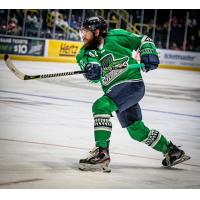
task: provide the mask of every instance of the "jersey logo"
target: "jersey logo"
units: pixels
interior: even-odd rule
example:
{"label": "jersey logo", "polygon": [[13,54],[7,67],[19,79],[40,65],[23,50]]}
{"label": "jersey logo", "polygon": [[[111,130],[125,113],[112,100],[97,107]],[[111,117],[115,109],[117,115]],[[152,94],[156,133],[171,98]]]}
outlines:
{"label": "jersey logo", "polygon": [[153,42],[153,40],[151,38],[147,37],[146,37],[144,41],[147,42]]}
{"label": "jersey logo", "polygon": [[103,71],[108,72],[112,70],[124,68],[128,66],[129,57],[127,56],[117,59],[114,58],[113,54],[109,53],[110,54],[107,54],[99,60],[103,69]]}
{"label": "jersey logo", "polygon": [[129,57],[127,56],[117,59],[114,58],[113,54],[109,53],[100,59],[100,62],[103,70],[103,74],[102,83],[103,85],[107,85],[111,82],[117,77],[123,73],[128,65]]}

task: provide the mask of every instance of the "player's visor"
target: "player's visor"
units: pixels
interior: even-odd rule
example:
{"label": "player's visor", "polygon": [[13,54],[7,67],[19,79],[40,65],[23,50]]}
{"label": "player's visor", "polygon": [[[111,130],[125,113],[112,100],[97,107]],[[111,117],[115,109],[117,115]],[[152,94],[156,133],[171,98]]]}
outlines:
{"label": "player's visor", "polygon": [[85,27],[81,27],[79,30],[79,34],[82,40],[83,40],[84,35],[88,32],[91,31],[90,29]]}

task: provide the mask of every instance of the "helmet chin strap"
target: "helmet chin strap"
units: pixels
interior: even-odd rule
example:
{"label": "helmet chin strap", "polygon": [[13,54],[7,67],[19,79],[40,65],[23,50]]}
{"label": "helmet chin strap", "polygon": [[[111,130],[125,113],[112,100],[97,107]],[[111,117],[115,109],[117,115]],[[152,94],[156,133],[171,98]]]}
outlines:
{"label": "helmet chin strap", "polygon": [[104,38],[102,38],[99,42],[98,49],[102,49],[104,45]]}
{"label": "helmet chin strap", "polygon": [[96,44],[95,43],[96,47],[96,48],[101,49],[103,48],[104,40],[102,36],[101,37],[101,33],[99,36],[95,36],[95,30],[93,33],[93,36],[95,40]]}
{"label": "helmet chin strap", "polygon": [[102,39],[101,35],[97,36],[95,36],[95,33],[93,33],[95,45],[97,49],[101,44],[101,37]]}

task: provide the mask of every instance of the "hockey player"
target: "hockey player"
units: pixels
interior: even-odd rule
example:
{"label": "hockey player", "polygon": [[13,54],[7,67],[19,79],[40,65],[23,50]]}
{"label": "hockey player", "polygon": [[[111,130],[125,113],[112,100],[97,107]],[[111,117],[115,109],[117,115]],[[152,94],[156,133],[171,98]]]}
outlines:
{"label": "hockey player", "polygon": [[185,155],[184,151],[180,149],[167,139],[158,131],[153,129],[151,130],[143,123],[141,109],[138,102],[143,98],[145,92],[145,88],[140,68],[134,68],[128,67],[133,64],[137,64],[137,62],[132,56],[133,51],[140,53],[141,63],[144,63],[145,67],[142,70],[146,72],[156,69],[159,63],[158,53],[156,52],[156,48],[152,40],[148,37],[144,35],[139,35],[120,29],[114,29],[107,32],[107,25],[105,21],[102,17],[91,17],[84,21],[80,29],[80,33],[84,44],[76,58],[81,70],[86,70],[85,78],[92,82],[100,82],[104,93],[105,94],[94,102],[92,109],[94,120],[94,126],[95,148],[91,150],[88,157],[79,161],[79,169],[84,170],[89,170],[95,168],[100,168],[109,171],[108,167],[110,160],[109,149],[109,145],[112,128],[112,124],[110,120],[111,114],[115,111],[122,128],[126,128],[130,136],[135,140],[142,142],[156,150],[162,152],[165,157],[161,164],[168,167],[184,161],[190,158]]}

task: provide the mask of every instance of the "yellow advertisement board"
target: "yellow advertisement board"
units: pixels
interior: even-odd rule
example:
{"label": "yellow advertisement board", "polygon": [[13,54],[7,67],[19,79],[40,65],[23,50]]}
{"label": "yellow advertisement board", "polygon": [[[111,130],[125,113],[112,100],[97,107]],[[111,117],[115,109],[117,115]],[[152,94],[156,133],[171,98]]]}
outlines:
{"label": "yellow advertisement board", "polygon": [[83,44],[84,43],[79,42],[63,41],[62,39],[61,41],[57,40],[48,40],[48,57],[75,57],[77,53],[78,53]]}

